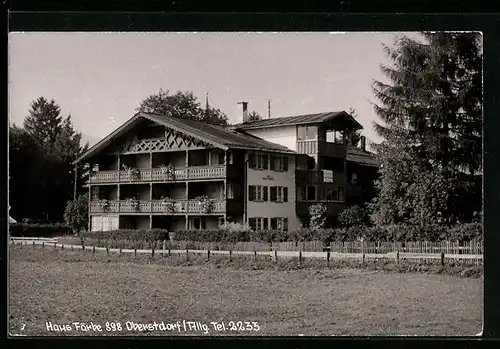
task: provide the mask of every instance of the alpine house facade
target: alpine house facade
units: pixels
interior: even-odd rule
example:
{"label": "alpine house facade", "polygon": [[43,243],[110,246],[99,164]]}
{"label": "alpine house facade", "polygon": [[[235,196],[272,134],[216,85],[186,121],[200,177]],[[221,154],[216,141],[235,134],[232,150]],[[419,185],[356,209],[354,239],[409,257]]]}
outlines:
{"label": "alpine house facade", "polygon": [[[342,210],[346,204],[364,202],[363,173],[377,171],[372,155],[362,149],[351,150],[345,145],[327,141],[326,130],[334,129],[360,128],[359,124],[347,113],[330,113],[271,119],[249,122],[244,103],[244,122],[231,127],[216,126],[179,118],[143,113],[138,113],[76,160],[74,164],[84,162],[90,164],[89,193],[89,231],[122,229],[161,228],[172,230],[185,229],[215,229],[227,221],[245,224],[255,229],[292,229],[307,225],[308,205],[319,202],[327,203],[329,215],[333,216]],[[357,180],[352,184],[353,173]]]}

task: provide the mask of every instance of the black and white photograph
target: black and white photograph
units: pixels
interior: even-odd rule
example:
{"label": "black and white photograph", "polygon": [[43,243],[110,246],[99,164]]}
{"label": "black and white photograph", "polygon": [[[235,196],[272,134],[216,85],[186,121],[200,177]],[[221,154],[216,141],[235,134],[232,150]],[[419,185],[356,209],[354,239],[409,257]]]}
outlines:
{"label": "black and white photograph", "polygon": [[484,292],[483,233],[483,35],[474,31],[384,32],[10,32],[8,38],[8,336],[104,337],[367,336],[479,336],[483,329]]}

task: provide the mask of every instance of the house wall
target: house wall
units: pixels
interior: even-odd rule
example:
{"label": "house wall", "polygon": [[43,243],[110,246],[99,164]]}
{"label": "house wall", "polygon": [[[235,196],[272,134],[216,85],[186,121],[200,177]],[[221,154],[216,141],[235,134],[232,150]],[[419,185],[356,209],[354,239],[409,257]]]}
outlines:
{"label": "house wall", "polygon": [[[247,193],[246,197],[247,203],[247,214],[248,218],[257,217],[288,217],[288,230],[300,228],[300,222],[296,214],[296,194],[295,171],[295,156],[288,156],[288,172],[279,172],[268,170],[257,170],[248,168],[247,175],[247,183],[246,187]],[[249,195],[248,193],[250,185],[277,186],[284,186],[288,187],[288,202],[281,203],[271,202],[258,202],[248,201]],[[268,176],[274,179],[267,179]]]}
{"label": "house wall", "polygon": [[296,128],[295,124],[290,126],[274,127],[258,129],[254,129],[244,130],[248,133],[261,138],[267,141],[271,142],[285,146],[290,149],[296,151],[296,143],[297,139],[296,134]]}

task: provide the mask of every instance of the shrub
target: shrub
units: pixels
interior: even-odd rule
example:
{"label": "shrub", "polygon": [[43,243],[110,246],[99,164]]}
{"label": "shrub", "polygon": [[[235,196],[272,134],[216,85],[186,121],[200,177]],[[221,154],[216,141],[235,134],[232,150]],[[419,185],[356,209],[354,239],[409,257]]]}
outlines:
{"label": "shrub", "polygon": [[346,208],[340,213],[338,218],[339,222],[342,226],[347,227],[355,226],[364,224],[366,217],[366,211],[358,205],[354,205]]}
{"label": "shrub", "polygon": [[165,240],[169,239],[168,230],[162,229],[118,229],[120,230],[104,231],[99,231],[83,232],[79,235],[83,238],[89,238],[101,240],[123,240],[146,241],[150,241]]}
{"label": "shrub", "polygon": [[451,227],[448,231],[449,239],[461,242],[461,243],[475,239],[482,241],[483,239],[483,233],[482,224],[478,223],[468,223],[466,224],[462,224]]}
{"label": "shrub", "polygon": [[309,207],[309,212],[310,220],[309,225],[311,229],[320,229],[324,227],[326,223],[326,213],[327,209],[326,205],[322,204],[315,204],[310,206]]}
{"label": "shrub", "polygon": [[64,213],[64,219],[67,224],[72,228],[74,233],[78,233],[82,230],[86,230],[88,226],[88,203],[88,195],[82,194],[75,199],[68,201]]}
{"label": "shrub", "polygon": [[73,235],[73,229],[69,225],[61,223],[49,224],[18,223],[9,224],[9,232],[10,236],[21,237],[54,237],[68,235]]}

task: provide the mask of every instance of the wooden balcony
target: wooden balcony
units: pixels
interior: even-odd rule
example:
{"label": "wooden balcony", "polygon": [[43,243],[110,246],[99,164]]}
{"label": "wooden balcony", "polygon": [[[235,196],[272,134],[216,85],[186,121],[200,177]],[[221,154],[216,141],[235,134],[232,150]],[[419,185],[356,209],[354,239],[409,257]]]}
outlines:
{"label": "wooden balcony", "polygon": [[180,168],[176,168],[173,176],[169,176],[161,171],[159,168],[151,169],[139,169],[137,176],[126,170],[98,171],[91,175],[90,182],[91,184],[114,183],[149,182],[154,182],[156,181],[163,182],[208,179],[217,179],[226,177],[226,167],[223,165],[219,165],[215,166],[195,166]]}
{"label": "wooden balcony", "polygon": [[333,172],[331,177],[326,176],[324,170],[296,170],[296,182],[299,184],[313,184],[332,183],[341,186],[345,186],[345,179],[343,174],[339,173]]}
{"label": "wooden balcony", "polygon": [[213,199],[210,211],[206,213],[199,200],[176,200],[173,202],[173,206],[166,205],[160,200],[140,200],[138,206],[127,200],[108,201],[107,207],[103,207],[98,201],[91,201],[90,206],[90,213],[141,213],[154,214],[158,213],[169,214],[221,214],[226,211],[226,201],[224,200]]}
{"label": "wooden balcony", "polygon": [[320,140],[298,140],[297,143],[297,152],[302,154],[313,155],[328,156],[330,157],[345,158],[346,154],[346,146],[342,144],[333,143]]}
{"label": "wooden balcony", "polygon": [[349,184],[347,187],[347,196],[353,197],[354,196],[358,197],[362,196],[362,189],[361,185],[353,184]]}

